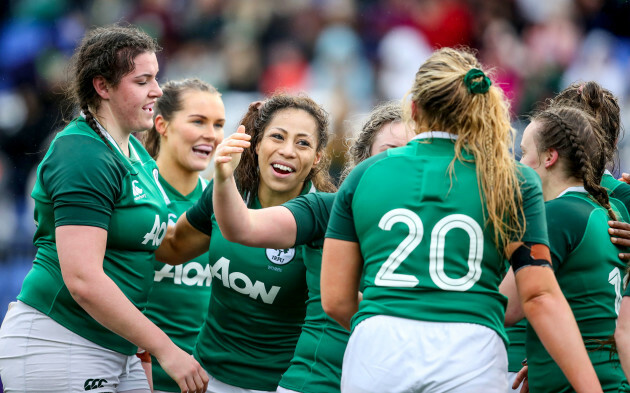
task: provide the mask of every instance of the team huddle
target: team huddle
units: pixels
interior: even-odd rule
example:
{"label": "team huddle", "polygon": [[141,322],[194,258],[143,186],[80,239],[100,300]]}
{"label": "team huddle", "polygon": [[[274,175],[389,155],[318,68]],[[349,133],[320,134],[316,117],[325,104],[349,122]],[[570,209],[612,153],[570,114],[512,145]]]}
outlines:
{"label": "team huddle", "polygon": [[[135,27],[107,26],[89,31],[75,52],[69,94],[80,113],[56,135],[38,169],[34,190],[37,254],[15,303],[11,303],[0,330],[0,376],[6,392],[198,392],[227,393],[540,392],[630,392],[630,289],[626,290],[630,185],[616,179],[607,170],[614,161],[621,126],[618,99],[595,82],[575,82],[533,114],[522,138],[520,163],[515,160],[508,101],[469,49],[438,49],[420,66],[405,98],[374,107],[347,153],[347,164],[338,190],[329,174],[327,111],[306,95],[278,93],[250,105],[236,132],[224,139],[225,109],[219,91],[198,78],[158,84],[157,42]],[[214,162],[214,178],[208,181],[199,174]]]}

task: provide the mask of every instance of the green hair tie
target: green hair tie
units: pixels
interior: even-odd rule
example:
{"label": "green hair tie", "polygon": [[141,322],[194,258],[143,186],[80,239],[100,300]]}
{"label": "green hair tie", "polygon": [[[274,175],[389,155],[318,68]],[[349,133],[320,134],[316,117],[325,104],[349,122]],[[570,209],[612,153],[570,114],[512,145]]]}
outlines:
{"label": "green hair tie", "polygon": [[[473,68],[467,72],[464,78],[464,83],[467,88],[468,92],[472,94],[482,94],[487,93],[492,83],[490,79],[486,76],[484,72],[477,68]],[[472,81],[479,77],[484,77],[479,81]]]}

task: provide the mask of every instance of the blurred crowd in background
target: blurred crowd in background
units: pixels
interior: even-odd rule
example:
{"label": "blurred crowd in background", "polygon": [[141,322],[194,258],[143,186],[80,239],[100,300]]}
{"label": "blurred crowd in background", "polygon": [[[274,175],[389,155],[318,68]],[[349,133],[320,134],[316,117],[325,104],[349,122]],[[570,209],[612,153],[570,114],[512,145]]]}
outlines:
{"label": "blurred crowd in background", "polygon": [[[279,89],[292,92],[306,92],[329,111],[332,121],[333,175],[338,175],[344,163],[345,142],[375,104],[384,100],[401,99],[411,85],[417,69],[435,47],[466,45],[477,49],[485,67],[494,67],[494,76],[511,101],[515,129],[523,130],[529,114],[538,103],[575,81],[595,80],[618,96],[626,130],[630,122],[630,54],[630,1],[622,0],[207,0],[6,0],[0,6],[0,304],[2,308],[15,297],[35,254],[31,240],[35,229],[30,198],[34,172],[53,135],[76,112],[64,102],[63,92],[68,60],[87,28],[114,23],[133,23],[155,37],[164,49],[158,56],[160,66],[159,82],[196,76],[218,87],[227,108],[226,135],[233,132],[249,103]],[[615,172],[630,171],[630,137],[622,140]]]}

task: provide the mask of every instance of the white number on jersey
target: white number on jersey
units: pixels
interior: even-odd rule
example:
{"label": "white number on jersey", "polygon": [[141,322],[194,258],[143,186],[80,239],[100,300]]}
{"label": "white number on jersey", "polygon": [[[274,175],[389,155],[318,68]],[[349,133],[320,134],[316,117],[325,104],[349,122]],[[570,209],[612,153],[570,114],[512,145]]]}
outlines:
{"label": "white number on jersey", "polygon": [[[465,291],[469,289],[480,279],[482,272],[481,264],[483,253],[483,233],[479,224],[471,217],[461,214],[452,214],[441,219],[434,227],[431,234],[429,265],[430,278],[440,289],[454,291]],[[379,228],[389,231],[395,223],[404,223],[409,229],[409,234],[388,257],[377,273],[375,279],[375,284],[379,286],[406,287],[414,287],[419,283],[419,279],[412,275],[397,273],[395,271],[421,242],[424,234],[424,226],[419,216],[411,210],[401,208],[389,211],[382,217],[379,223]],[[458,278],[448,277],[444,270],[444,253],[447,233],[453,229],[463,229],[468,235],[470,240],[468,257],[467,261],[469,270],[466,275]]]}
{"label": "white number on jersey", "polygon": [[608,282],[614,286],[615,294],[616,294],[615,301],[615,311],[618,316],[620,308],[622,298],[622,293],[621,295],[622,285],[622,279],[620,270],[617,266],[609,273]]}
{"label": "white number on jersey", "polygon": [[379,270],[375,278],[375,284],[379,286],[412,287],[416,286],[420,282],[415,276],[395,273],[394,272],[399,266],[418,245],[421,241],[424,233],[422,221],[416,214],[407,209],[394,209],[385,214],[381,219],[379,223],[380,228],[387,231],[391,230],[392,226],[397,223],[403,223],[409,227],[409,234],[389,256],[387,260]]}

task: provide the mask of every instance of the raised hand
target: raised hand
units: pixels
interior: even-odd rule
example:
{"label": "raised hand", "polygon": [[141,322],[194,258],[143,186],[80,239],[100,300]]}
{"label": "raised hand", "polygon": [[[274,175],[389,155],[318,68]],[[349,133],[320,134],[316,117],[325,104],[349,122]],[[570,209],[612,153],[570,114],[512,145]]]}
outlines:
{"label": "raised hand", "polygon": [[240,161],[241,155],[244,150],[250,146],[250,142],[251,136],[245,133],[245,127],[241,124],[235,133],[224,139],[222,143],[218,145],[215,154],[215,174],[214,172],[215,182],[221,182],[233,176],[233,174]]}

